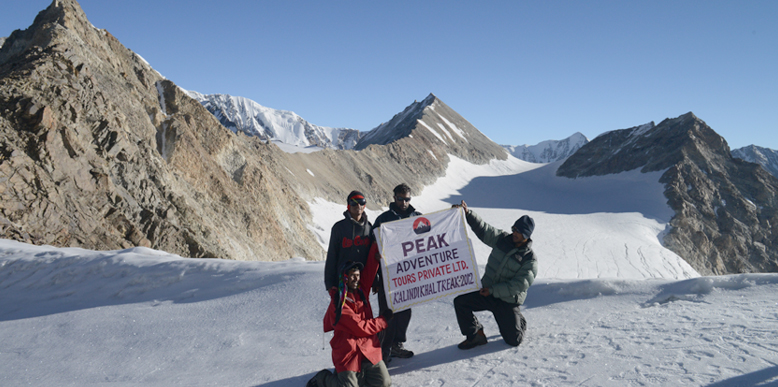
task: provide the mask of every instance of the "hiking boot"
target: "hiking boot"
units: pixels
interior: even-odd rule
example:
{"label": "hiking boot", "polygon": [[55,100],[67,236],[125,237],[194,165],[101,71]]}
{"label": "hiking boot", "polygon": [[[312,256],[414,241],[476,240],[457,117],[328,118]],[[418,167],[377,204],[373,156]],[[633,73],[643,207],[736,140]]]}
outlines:
{"label": "hiking boot", "polygon": [[316,376],[315,376],[309,380],[306,385],[306,387],[318,387],[318,383],[316,379]]}
{"label": "hiking boot", "polygon": [[413,356],[414,356],[414,352],[413,352],[409,350],[405,349],[402,342],[397,342],[392,345],[391,350],[391,355],[392,357],[403,358],[409,358]]}
{"label": "hiking boot", "polygon": [[480,329],[473,337],[465,340],[458,345],[458,348],[464,350],[470,349],[478,346],[487,344],[487,339],[482,329]]}

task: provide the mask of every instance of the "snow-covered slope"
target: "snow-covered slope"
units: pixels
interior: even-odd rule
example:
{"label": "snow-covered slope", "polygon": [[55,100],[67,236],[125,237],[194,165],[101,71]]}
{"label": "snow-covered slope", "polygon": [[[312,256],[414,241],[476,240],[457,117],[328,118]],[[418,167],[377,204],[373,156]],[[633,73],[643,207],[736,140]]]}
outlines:
{"label": "snow-covered slope", "polygon": [[535,145],[520,145],[516,146],[510,145],[501,145],[513,156],[522,160],[534,163],[548,163],[562,160],[568,157],[574,153],[584,145],[590,141],[581,132],[577,132],[564,140],[550,140],[541,142]]}
{"label": "snow-covered slope", "polygon": [[[145,248],[102,252],[34,246],[0,239],[0,385],[8,387],[25,386],[266,386],[270,387],[303,386],[319,369],[332,368],[329,343],[332,334],[323,334],[321,320],[329,300],[322,284],[323,263],[295,259],[284,262],[246,262],[181,258]],[[636,280],[614,279],[570,280],[538,279],[532,286],[522,310],[529,323],[524,343],[516,349],[503,343],[490,313],[478,313],[490,343],[467,352],[455,348],[461,338],[450,299],[442,299],[414,308],[406,346],[417,354],[411,359],[393,359],[388,368],[394,386],[496,386],[519,385],[548,386],[774,386],[778,377],[778,338],[775,334],[777,274],[747,274],[682,280]]]}
{"label": "snow-covered slope", "polygon": [[[602,278],[622,278],[639,279],[650,278],[683,279],[700,276],[681,257],[662,246],[662,239],[673,212],[667,205],[663,185],[658,181],[661,173],[641,173],[637,170],[612,175],[573,179],[559,177],[555,174],[560,162],[548,164],[532,164],[510,157],[504,161],[494,161],[485,165],[475,165],[451,155],[446,176],[413,197],[413,207],[424,213],[445,209],[463,200],[489,223],[504,230],[509,230],[514,221],[526,213],[532,216],[536,223],[533,248],[540,258],[539,277],[569,279]],[[314,213],[315,233],[325,249],[331,227],[343,211],[341,204],[317,201],[309,205]],[[478,263],[485,264],[490,248],[477,242],[474,247]],[[380,212],[368,212],[370,219],[374,219]],[[470,233],[470,239],[476,240],[475,234]]]}
{"label": "snow-covered slope", "polygon": [[[775,332],[778,274],[748,274],[702,278],[659,244],[669,213],[655,175],[633,171],[601,177],[566,179],[554,176],[558,164],[532,164],[513,158],[477,166],[452,156],[447,175],[412,198],[415,208],[430,213],[463,199],[491,224],[506,229],[524,212],[537,219],[533,241],[541,269],[522,309],[528,321],[527,337],[519,348],[509,347],[502,340],[490,313],[478,313],[490,343],[467,352],[455,348],[461,339],[450,297],[415,307],[405,346],[417,353],[412,359],[395,359],[388,365],[394,386],[496,386],[511,385],[662,386],[682,384],[693,386],[770,385],[778,380],[778,337]],[[72,248],[55,248],[0,239],[0,386],[132,385],[157,386],[302,386],[321,368],[333,368],[328,344],[331,334],[323,334],[321,320],[329,300],[322,283],[323,262],[308,262],[298,257],[284,262],[242,262],[212,259],[188,259],[145,248],[101,252]],[[310,228],[325,242],[331,225],[342,216],[343,204],[318,200],[310,204],[314,214]],[[481,273],[490,248],[474,240]],[[381,211],[368,211],[371,220]]]}
{"label": "snow-covered slope", "polygon": [[272,140],[303,148],[311,146],[336,149],[352,149],[360,137],[360,132],[356,129],[323,127],[311,124],[293,112],[273,109],[261,105],[247,98],[231,96],[226,94],[214,94],[206,95],[193,91],[188,91],[189,95],[205,107],[226,127],[235,132],[239,131],[249,135],[256,136],[264,140]]}
{"label": "snow-covered slope", "polygon": [[746,161],[759,164],[767,171],[778,178],[778,151],[772,149],[760,147],[755,145],[751,145],[745,147],[733,150],[732,153],[733,157],[739,158]]}

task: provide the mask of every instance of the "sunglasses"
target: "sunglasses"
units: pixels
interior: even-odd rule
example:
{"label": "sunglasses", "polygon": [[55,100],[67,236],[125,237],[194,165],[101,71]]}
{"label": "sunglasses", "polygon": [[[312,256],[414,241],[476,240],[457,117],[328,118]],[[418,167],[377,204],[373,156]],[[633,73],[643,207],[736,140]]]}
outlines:
{"label": "sunglasses", "polygon": [[403,197],[399,197],[395,196],[395,199],[398,201],[410,202],[411,200],[411,198],[409,197],[405,198]]}
{"label": "sunglasses", "polygon": [[351,203],[364,206],[366,203],[366,199],[362,198],[354,198],[350,199],[350,201]]}

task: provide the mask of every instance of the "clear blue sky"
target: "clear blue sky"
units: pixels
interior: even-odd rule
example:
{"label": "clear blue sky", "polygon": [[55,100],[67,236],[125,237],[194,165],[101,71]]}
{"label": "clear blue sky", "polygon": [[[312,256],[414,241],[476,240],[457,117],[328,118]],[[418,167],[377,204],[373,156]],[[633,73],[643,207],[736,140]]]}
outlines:
{"label": "clear blue sky", "polygon": [[[733,149],[754,144],[778,150],[778,1],[316,1],[82,0],[80,4],[95,27],[106,29],[170,80],[185,89],[247,97],[267,107],[293,111],[315,125],[370,130],[432,92],[494,141],[511,145],[532,144],[551,139],[562,139],[579,130],[591,139],[604,132],[671,118],[692,111],[725,138]],[[36,14],[50,4],[49,0],[0,0],[0,37],[30,26]]]}

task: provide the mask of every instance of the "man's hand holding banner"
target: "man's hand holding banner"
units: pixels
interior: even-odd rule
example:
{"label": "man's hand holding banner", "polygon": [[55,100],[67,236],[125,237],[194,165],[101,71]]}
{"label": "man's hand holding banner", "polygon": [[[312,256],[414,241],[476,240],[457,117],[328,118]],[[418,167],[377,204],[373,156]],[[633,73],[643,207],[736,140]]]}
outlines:
{"label": "man's hand holding banner", "polygon": [[466,229],[464,213],[460,207],[381,224],[380,230],[376,230],[376,238],[382,259],[381,268],[387,304],[396,312],[438,298],[480,289],[480,279],[474,254]]}

